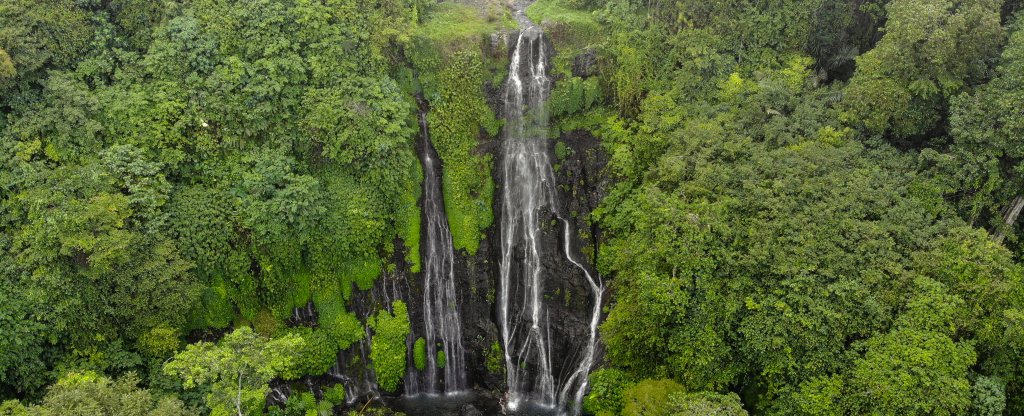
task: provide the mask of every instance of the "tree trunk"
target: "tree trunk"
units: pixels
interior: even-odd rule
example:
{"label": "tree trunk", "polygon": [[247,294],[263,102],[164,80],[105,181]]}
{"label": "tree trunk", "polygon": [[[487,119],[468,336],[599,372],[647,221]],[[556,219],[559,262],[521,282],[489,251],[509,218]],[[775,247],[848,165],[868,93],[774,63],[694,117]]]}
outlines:
{"label": "tree trunk", "polygon": [[1024,206],[1024,196],[1018,194],[1011,202],[1010,204],[1004,212],[1003,219],[1003,225],[995,230],[992,238],[996,243],[1001,243],[1005,237],[1004,230],[1010,229],[1014,225]]}
{"label": "tree trunk", "polygon": [[241,405],[242,395],[242,373],[240,370],[238,377],[238,391],[236,399],[236,408],[239,416],[245,416],[242,411]]}

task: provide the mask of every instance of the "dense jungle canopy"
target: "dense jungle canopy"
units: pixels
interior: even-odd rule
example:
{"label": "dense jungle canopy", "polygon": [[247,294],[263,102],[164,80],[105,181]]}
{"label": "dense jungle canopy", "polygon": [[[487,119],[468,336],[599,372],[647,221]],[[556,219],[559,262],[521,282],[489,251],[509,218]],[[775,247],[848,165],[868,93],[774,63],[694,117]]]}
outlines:
{"label": "dense jungle canopy", "polygon": [[[432,344],[422,285],[434,260],[423,185],[435,174],[441,182],[452,273],[461,319],[467,387],[497,405],[509,387],[509,336],[501,337],[501,240],[508,201],[501,143],[508,138],[508,81],[517,77],[519,9],[543,31],[539,56],[549,52],[544,132],[566,235],[553,214],[538,222],[556,244],[575,245],[602,286],[598,300],[548,265],[542,298],[550,305],[552,341],[580,339],[591,307],[601,316],[583,402],[559,410],[590,415],[1024,415],[1024,111],[1024,2],[1013,0],[538,0],[532,4],[473,0],[0,0],[0,415],[283,415],[390,414],[410,409],[393,404],[427,368],[444,368],[454,350]],[[581,353],[553,349],[556,383]],[[421,158],[435,154],[444,168],[427,171]]]}

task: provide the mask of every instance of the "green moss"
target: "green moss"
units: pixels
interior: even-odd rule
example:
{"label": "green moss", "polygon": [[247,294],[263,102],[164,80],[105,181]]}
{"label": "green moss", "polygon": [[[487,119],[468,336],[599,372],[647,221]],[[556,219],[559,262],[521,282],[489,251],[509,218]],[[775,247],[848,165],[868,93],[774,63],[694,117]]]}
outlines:
{"label": "green moss", "polygon": [[280,321],[276,319],[270,311],[266,309],[262,309],[254,317],[251,322],[253,329],[258,333],[264,336],[270,337],[276,334],[278,330]]}
{"label": "green moss", "polygon": [[344,384],[339,383],[332,386],[323,390],[323,400],[332,404],[333,405],[339,405],[344,403],[345,395],[346,395],[345,390]]}
{"label": "green moss", "polygon": [[300,351],[297,355],[299,359],[287,374],[281,376],[288,380],[293,380],[305,375],[316,375],[326,373],[335,364],[338,350],[337,344],[331,337],[330,333],[324,330],[305,327],[290,328],[287,332],[299,335],[304,340]]}
{"label": "green moss", "polygon": [[411,272],[419,272],[421,268],[420,247],[421,212],[417,203],[422,192],[420,185],[423,177],[421,165],[415,162],[411,168],[414,179],[407,190],[402,193],[399,222],[399,235],[407,250],[405,257]]}
{"label": "green moss", "polygon": [[406,349],[405,339],[410,332],[409,319],[405,303],[401,301],[396,301],[392,304],[393,314],[381,310],[370,324],[374,332],[372,340],[370,355],[380,388],[388,392],[395,392],[406,368]]}
{"label": "green moss", "polygon": [[490,173],[492,162],[490,155],[480,154],[477,148],[483,135],[495,138],[500,128],[500,124],[486,102],[484,95],[484,65],[480,51],[460,51],[443,63],[437,58],[436,52],[424,51],[414,60],[424,73],[433,72],[436,76],[423,78],[424,91],[431,103],[430,123],[433,143],[443,163],[443,182],[445,202],[454,245],[458,249],[464,249],[471,254],[475,253],[483,236],[482,232],[494,220],[491,208],[494,186]]}
{"label": "green moss", "polygon": [[261,307],[260,297],[258,295],[258,289],[256,279],[246,271],[246,272],[234,275],[230,280],[223,280],[219,277],[214,280],[226,290],[226,295],[232,302],[242,315],[248,319],[252,319]]}
{"label": "green moss", "polygon": [[290,277],[291,284],[289,289],[291,301],[290,308],[304,307],[311,299],[311,289],[312,291],[311,274],[306,267],[301,267],[293,273]]}
{"label": "green moss", "polygon": [[373,287],[375,280],[382,272],[382,265],[380,259],[375,257],[352,260],[344,264],[342,271],[343,283],[342,281],[344,295],[347,300],[351,295],[351,287],[353,283],[359,290],[368,290]]}
{"label": "green moss", "polygon": [[345,349],[365,336],[364,328],[356,316],[345,308],[344,304],[339,298],[328,295],[315,295],[314,300],[319,316],[319,328],[329,334],[331,339],[336,343],[338,349]]}
{"label": "green moss", "polygon": [[496,341],[492,343],[492,344],[489,350],[485,354],[485,365],[488,371],[492,374],[504,374],[505,369],[504,364],[504,359],[501,345]]}
{"label": "green moss", "polygon": [[211,286],[206,288],[202,295],[202,310],[199,328],[207,327],[220,328],[225,328],[230,325],[234,317],[234,311],[228,299],[228,293],[223,280],[220,278],[215,278]]}
{"label": "green moss", "polygon": [[446,364],[446,356],[444,351],[438,350],[436,356],[436,361],[435,361],[438,368],[445,368]]}
{"label": "green moss", "polygon": [[426,365],[426,358],[425,339],[421,337],[416,340],[414,347],[414,364],[417,369],[421,371],[425,369]]}

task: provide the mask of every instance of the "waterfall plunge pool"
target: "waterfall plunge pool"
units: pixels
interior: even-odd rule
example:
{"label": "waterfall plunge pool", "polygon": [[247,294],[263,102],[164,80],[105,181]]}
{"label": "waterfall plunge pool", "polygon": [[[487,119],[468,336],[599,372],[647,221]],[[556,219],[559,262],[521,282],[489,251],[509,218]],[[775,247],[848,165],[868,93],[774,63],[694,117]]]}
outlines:
{"label": "waterfall plunge pool", "polygon": [[[479,415],[490,416],[497,415],[520,416],[556,416],[560,414],[557,408],[540,406],[530,402],[521,403],[515,411],[507,411],[503,414],[499,398],[488,392],[467,391],[450,394],[419,394],[412,396],[404,396],[384,399],[386,405],[391,409],[402,412],[409,416],[462,416]],[[480,412],[475,414],[472,409]]]}

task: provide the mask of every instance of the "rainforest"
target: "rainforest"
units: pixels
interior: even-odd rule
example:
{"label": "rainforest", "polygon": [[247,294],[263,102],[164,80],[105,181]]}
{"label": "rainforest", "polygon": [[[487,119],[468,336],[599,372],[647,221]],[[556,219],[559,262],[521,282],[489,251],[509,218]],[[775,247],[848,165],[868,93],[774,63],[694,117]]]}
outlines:
{"label": "rainforest", "polygon": [[360,416],[1024,415],[1024,101],[1024,1],[1006,0],[0,0],[0,416]]}

